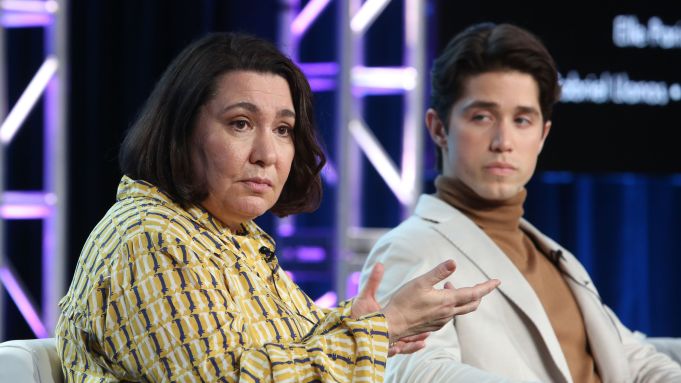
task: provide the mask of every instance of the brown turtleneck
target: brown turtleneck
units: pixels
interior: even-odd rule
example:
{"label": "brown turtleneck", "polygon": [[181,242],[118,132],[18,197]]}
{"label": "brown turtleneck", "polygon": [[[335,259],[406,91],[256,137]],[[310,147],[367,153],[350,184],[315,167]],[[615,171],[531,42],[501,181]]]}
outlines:
{"label": "brown turtleneck", "polygon": [[501,249],[524,276],[536,293],[544,308],[555,332],[567,361],[574,382],[601,382],[589,346],[580,309],[567,283],[557,268],[543,255],[530,238],[520,227],[520,220],[524,212],[522,206],[526,197],[525,189],[509,200],[501,201],[491,201],[483,199],[460,181],[450,177],[440,176],[435,181],[437,197],[455,207],[480,227]]}

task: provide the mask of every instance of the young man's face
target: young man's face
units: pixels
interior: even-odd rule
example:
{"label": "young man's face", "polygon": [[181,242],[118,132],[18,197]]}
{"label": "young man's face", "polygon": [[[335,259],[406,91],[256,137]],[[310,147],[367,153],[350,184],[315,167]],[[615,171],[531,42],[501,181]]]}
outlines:
{"label": "young man's face", "polygon": [[534,171],[538,157],[550,128],[550,121],[544,122],[539,103],[539,90],[536,82],[531,75],[515,71],[495,71],[472,76],[465,81],[463,94],[452,107],[446,128],[434,110],[429,109],[426,115],[426,122],[432,138],[442,151],[443,175],[459,179],[481,197],[488,200],[502,201],[515,196],[529,180]]}

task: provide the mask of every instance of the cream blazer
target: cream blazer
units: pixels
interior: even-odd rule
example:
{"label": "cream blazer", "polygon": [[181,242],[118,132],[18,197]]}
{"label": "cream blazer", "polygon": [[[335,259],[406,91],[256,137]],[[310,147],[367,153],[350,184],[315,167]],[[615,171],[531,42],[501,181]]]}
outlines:
{"label": "cream blazer", "polygon": [[[433,196],[423,195],[419,200],[414,215],[379,240],[371,252],[363,269],[360,284],[364,285],[372,266],[377,262],[385,263],[385,274],[377,295],[382,305],[405,282],[425,272],[446,259],[455,259],[457,270],[449,279],[455,286],[469,286],[494,277],[501,281],[500,287],[485,298],[475,312],[453,318],[451,324],[430,335],[423,350],[411,355],[399,355],[389,359],[386,376],[387,382],[504,382],[509,381],[572,382],[567,362],[543,306],[531,286],[510,260],[481,229],[454,207]],[[681,367],[666,356],[636,338],[603,303],[586,270],[573,255],[523,220],[520,227],[534,238],[544,253],[557,255],[560,268],[574,294],[583,315],[588,338],[601,379],[605,382],[681,382]]]}

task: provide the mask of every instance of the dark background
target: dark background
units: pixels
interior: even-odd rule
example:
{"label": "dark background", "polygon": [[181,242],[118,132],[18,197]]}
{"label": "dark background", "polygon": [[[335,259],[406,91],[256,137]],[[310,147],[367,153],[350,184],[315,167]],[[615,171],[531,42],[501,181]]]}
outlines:
{"label": "dark background", "polygon": [[[681,157],[678,150],[679,102],[662,107],[558,103],[555,109],[553,128],[540,160],[538,173],[530,184],[525,216],[548,234],[575,252],[591,272],[605,302],[613,307],[625,324],[653,335],[681,336],[681,217]],[[68,271],[70,276],[81,248],[92,228],[112,205],[120,175],[117,162],[118,145],[162,72],[176,54],[191,41],[211,31],[244,31],[276,42],[280,2],[273,0],[230,1],[208,0],[70,0],[70,52],[69,111],[69,160]],[[632,79],[681,82],[681,50],[617,48],[612,42],[612,18],[617,14],[636,14],[644,24],[650,16],[660,16],[667,26],[681,20],[679,5],[659,0],[632,5],[609,2],[524,3],[502,1],[466,2],[428,1],[428,49],[430,61],[455,33],[478,21],[512,22],[532,30],[546,43],[563,74],[576,69],[580,74],[627,71]],[[298,217],[299,232],[295,238],[279,238],[280,257],[286,269],[299,270],[297,282],[315,299],[333,287],[330,257],[311,263],[301,262],[290,249],[305,244],[332,249],[335,188],[325,184],[325,197],[319,212]],[[42,188],[41,108],[37,108],[8,149],[7,188],[18,190]],[[40,221],[12,221],[7,224],[10,259],[34,296],[39,296]],[[367,65],[397,65],[401,59],[402,29],[402,2],[393,0],[368,33],[365,52]],[[42,62],[41,29],[8,31],[10,106]],[[401,143],[401,96],[366,98],[367,121],[395,161],[399,162]],[[369,165],[364,167],[367,190],[363,220],[367,226],[397,226],[401,212],[395,198]],[[336,61],[336,5],[332,4],[303,40],[300,54],[304,61]],[[330,158],[335,164],[335,94],[327,92],[316,94],[317,120]],[[11,302],[6,300],[7,338],[34,337]],[[426,137],[424,190],[430,191],[435,173],[432,145]],[[257,221],[272,233],[273,218],[267,214]]]}
{"label": "dark background", "polygon": [[[666,50],[658,48],[619,48],[613,42],[613,20],[616,15],[636,15],[642,25],[652,16],[660,17],[665,25],[673,25],[681,21],[681,5],[677,2],[656,1],[634,2],[599,1],[539,2],[471,2],[439,1],[439,29],[437,46],[442,49],[448,40],[444,37],[451,37],[471,23],[486,21],[515,23],[535,33],[545,43],[558,65],[559,72],[564,76],[570,71],[577,70],[581,78],[590,73],[599,75],[603,72],[628,72],[630,80],[665,81],[669,83],[681,83],[681,49]],[[562,170],[584,172],[632,172],[661,174],[681,171],[681,161],[677,141],[681,127],[681,101],[672,101],[666,106],[560,103],[556,106],[552,130],[539,164],[539,170]]]}

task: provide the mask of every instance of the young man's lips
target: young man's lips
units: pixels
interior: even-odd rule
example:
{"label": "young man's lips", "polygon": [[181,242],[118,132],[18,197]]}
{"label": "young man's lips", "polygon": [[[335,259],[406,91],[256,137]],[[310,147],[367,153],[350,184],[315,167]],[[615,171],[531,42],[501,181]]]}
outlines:
{"label": "young man's lips", "polygon": [[493,174],[500,175],[507,175],[515,172],[516,168],[510,164],[499,162],[495,162],[489,164],[485,166],[485,170]]}

